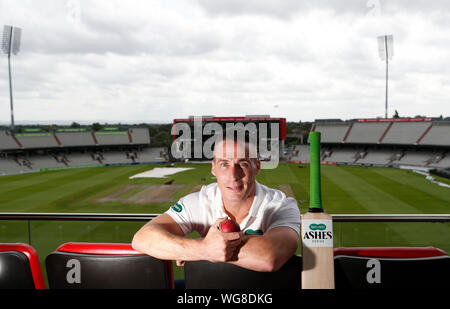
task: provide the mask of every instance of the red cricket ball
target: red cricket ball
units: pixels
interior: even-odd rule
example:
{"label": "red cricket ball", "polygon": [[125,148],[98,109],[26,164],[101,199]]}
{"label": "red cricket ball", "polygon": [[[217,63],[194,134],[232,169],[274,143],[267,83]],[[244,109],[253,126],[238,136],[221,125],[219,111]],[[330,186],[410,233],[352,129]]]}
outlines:
{"label": "red cricket ball", "polygon": [[238,223],[235,221],[231,219],[226,219],[224,222],[223,220],[219,226],[219,229],[220,231],[225,233],[234,232],[238,232],[240,231],[240,227]]}

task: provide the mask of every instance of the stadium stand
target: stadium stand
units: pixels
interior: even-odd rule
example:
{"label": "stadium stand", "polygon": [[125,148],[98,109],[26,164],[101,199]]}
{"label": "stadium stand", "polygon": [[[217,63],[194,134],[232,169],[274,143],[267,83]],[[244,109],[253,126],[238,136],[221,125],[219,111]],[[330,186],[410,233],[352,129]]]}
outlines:
{"label": "stadium stand", "polygon": [[421,145],[436,145],[449,146],[450,144],[450,123],[446,122],[441,123],[437,122],[434,122],[433,125],[426,135],[423,137],[419,143]]}
{"label": "stadium stand", "polygon": [[77,243],[69,242],[62,245],[46,257],[46,267],[48,278],[49,287],[52,289],[163,289],[174,288],[172,262],[160,260],[133,250],[130,244],[105,243]]}
{"label": "stadium stand", "polygon": [[324,143],[342,143],[348,130],[350,125],[351,124],[338,122],[334,123],[333,122],[327,123],[320,123],[322,122],[315,124],[315,131],[317,132],[321,132],[322,139],[320,140]]}
{"label": "stadium stand", "polygon": [[385,136],[381,143],[388,144],[408,144],[410,145],[415,144],[430,125],[430,122],[394,122],[392,126]]}
{"label": "stadium stand", "polygon": [[156,148],[150,148],[150,138],[148,128],[131,128],[127,129],[113,128],[105,128],[101,131],[93,132],[85,128],[63,128],[46,131],[40,128],[25,128],[14,134],[7,130],[0,130],[0,175],[23,173],[57,168],[90,166],[101,164],[130,164],[153,163],[166,163],[169,158],[167,149],[162,147]]}
{"label": "stadium stand", "polygon": [[186,262],[184,267],[185,279],[185,287],[188,289],[301,289],[301,281],[302,259],[300,255],[295,255],[290,259],[278,271],[272,272],[259,272],[243,268],[232,264],[219,262],[215,263],[207,261],[196,261]]}
{"label": "stadium stand", "polygon": [[[313,124],[312,129],[322,133],[322,149],[321,158],[323,162],[333,164],[350,164],[384,166],[396,166],[403,165],[433,168],[443,168],[450,167],[450,122],[435,120],[430,118],[416,119],[364,119],[348,121],[333,119],[329,121],[321,120]],[[37,171],[47,168],[58,168],[84,166],[100,164],[128,164],[161,163],[169,162],[171,157],[166,148],[151,148],[148,128],[133,127],[128,129],[118,128],[108,128],[95,132],[81,128],[56,129],[50,133],[39,129],[32,129],[27,132],[14,135],[7,130],[0,131],[0,175]],[[309,145],[293,145],[284,154],[284,158],[293,162],[309,162]]]}
{"label": "stadium stand", "polygon": [[413,149],[415,150],[407,150],[399,152],[396,153],[397,156],[393,158],[393,162],[404,164],[406,165],[425,166],[429,165],[429,163],[433,156],[433,154],[431,151],[427,150],[417,149]]}
{"label": "stadium stand", "polygon": [[102,163],[109,164],[122,163],[126,164],[127,163],[131,163],[133,162],[131,158],[129,156],[128,159],[125,152],[115,151],[110,151],[103,154],[102,153],[102,158],[104,159],[101,159]]}
{"label": "stadium stand", "polygon": [[12,158],[4,158],[0,157],[0,175],[14,174],[19,173],[23,173],[24,169],[19,163]]}
{"label": "stadium stand", "polygon": [[364,154],[360,156],[360,157],[357,161],[358,163],[363,164],[381,165],[385,165],[389,163],[391,158],[393,154],[393,150],[375,149],[371,149],[363,152]]}
{"label": "stadium stand", "polygon": [[322,160],[325,161],[340,162],[351,163],[355,161],[357,152],[358,152],[356,148],[350,147],[352,148],[344,148],[342,149],[338,148],[328,149],[322,157]]}
{"label": "stadium stand", "polygon": [[[384,166],[396,166],[403,165],[436,168],[450,167],[449,153],[450,141],[450,122],[429,118],[401,118],[399,119],[361,119],[344,122],[338,119],[316,121],[311,130],[321,132],[322,136],[322,161],[333,163]],[[293,151],[289,155],[289,160],[294,161],[301,160],[297,152]]]}
{"label": "stadium stand", "polygon": [[350,143],[364,144],[371,143],[376,144],[386,130],[390,123],[354,123],[352,129],[349,134],[345,142]]}
{"label": "stadium stand", "polygon": [[94,140],[93,140],[90,132],[56,132],[55,135],[61,143],[62,147],[67,147],[88,146],[94,146],[95,144]]}
{"label": "stadium stand", "polygon": [[32,134],[16,134],[15,136],[22,146],[22,148],[27,149],[34,149],[51,148],[55,148],[60,146],[58,144],[52,133],[38,133],[34,134],[30,133]]}
{"label": "stadium stand", "polygon": [[147,128],[130,128],[129,131],[130,137],[131,135],[131,141],[129,141],[133,144],[147,144],[150,140],[149,132]]}
{"label": "stadium stand", "polygon": [[37,253],[33,247],[27,244],[21,243],[0,243],[0,289],[44,289],[46,288],[41,269]]}
{"label": "stadium stand", "polygon": [[450,167],[450,152],[447,152],[444,157],[438,160],[438,162],[434,162],[430,164],[430,166],[440,168],[446,168]]}
{"label": "stadium stand", "polygon": [[309,145],[294,145],[288,155],[288,159],[291,161],[296,161],[309,162],[310,156],[310,150]]}
{"label": "stadium stand", "polygon": [[167,151],[166,148],[160,147],[158,148],[148,148],[144,149],[140,152],[138,152],[138,158],[135,160],[138,162],[143,162],[141,163],[148,162],[165,162],[166,160]]}
{"label": "stadium stand", "polygon": [[118,131],[120,132],[98,132],[94,133],[96,141],[97,141],[97,145],[104,145],[102,146],[111,145],[122,145],[127,144],[129,143],[129,139],[128,132],[122,131]]}
{"label": "stadium stand", "polygon": [[56,159],[56,156],[46,155],[41,154],[37,154],[30,158],[29,161],[31,166],[33,170],[39,170],[42,168],[62,168],[68,165],[61,161]]}
{"label": "stadium stand", "polygon": [[9,131],[3,130],[4,131],[0,131],[0,151],[3,150],[20,149],[20,147],[18,143],[14,140]]}

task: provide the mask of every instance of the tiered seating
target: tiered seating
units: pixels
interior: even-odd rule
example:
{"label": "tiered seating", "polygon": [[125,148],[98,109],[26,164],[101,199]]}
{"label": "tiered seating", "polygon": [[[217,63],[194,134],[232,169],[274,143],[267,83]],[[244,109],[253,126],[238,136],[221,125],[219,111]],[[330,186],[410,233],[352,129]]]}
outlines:
{"label": "tiered seating", "polygon": [[56,132],[55,135],[61,143],[63,147],[89,146],[94,146],[95,144],[94,140],[92,136],[91,132]]}
{"label": "tiered seating", "polygon": [[168,150],[167,149],[163,147],[158,147],[160,148],[146,148],[136,154],[138,154],[137,162],[165,162],[165,158],[161,154]]}
{"label": "tiered seating", "polygon": [[0,158],[0,175],[13,174],[19,173],[24,170],[28,168],[27,167],[23,167],[16,162],[15,162],[13,158],[7,157],[9,158]]}
{"label": "tiered seating", "polygon": [[431,151],[423,150],[418,150],[414,151],[405,151],[403,156],[398,162],[398,163],[407,165],[426,166],[428,162],[432,157],[433,155]]}
{"label": "tiered seating", "polygon": [[443,158],[438,161],[440,162],[434,162],[429,165],[430,167],[434,167],[441,168],[450,167],[450,152],[447,152]]}
{"label": "tiered seating", "polygon": [[135,144],[150,144],[150,140],[149,131],[147,128],[132,128],[128,130],[130,134],[132,139],[132,143]]}
{"label": "tiered seating", "polygon": [[292,150],[292,154],[289,155],[289,160],[292,161],[296,161],[309,162],[310,158],[310,149],[309,145],[295,145]]}
{"label": "tiered seating", "polygon": [[129,144],[129,140],[128,133],[126,132],[121,131],[119,132],[96,132],[95,135],[98,145],[104,146],[107,145],[122,145]]}
{"label": "tiered seating", "polygon": [[19,145],[15,142],[11,135],[6,131],[0,131],[0,150],[9,150],[20,149]]}
{"label": "tiered seating", "polygon": [[411,145],[416,143],[430,125],[430,122],[394,122],[384,138],[381,143],[384,144],[409,144]]}
{"label": "tiered seating", "polygon": [[393,153],[392,151],[379,149],[369,149],[368,151],[367,149],[365,156],[361,158],[359,158],[357,162],[359,163],[368,164],[375,164],[384,165],[390,163],[390,158],[392,157]]}
{"label": "tiered seating", "polygon": [[372,144],[376,144],[386,130],[389,125],[390,124],[386,122],[382,123],[373,123],[354,123],[350,132],[346,140],[346,143]]}
{"label": "tiered seating", "polygon": [[343,142],[345,136],[348,130],[349,126],[349,124],[345,123],[317,123],[315,129],[316,132],[321,132],[321,142],[324,143],[339,143]]}
{"label": "tiered seating", "polygon": [[21,143],[24,149],[50,148],[54,148],[59,147],[59,146],[56,140],[53,135],[54,134],[49,133],[46,133],[42,134],[16,134],[15,136],[17,140]]}
{"label": "tiered seating", "polygon": [[104,159],[102,160],[104,164],[108,163],[110,164],[123,163],[132,163],[132,161],[129,157],[128,159],[125,152],[121,152],[111,151],[103,154]]}
{"label": "tiered seating", "polygon": [[350,163],[355,161],[355,155],[358,151],[355,149],[350,148],[348,149],[333,149],[333,151],[330,151],[331,155],[327,157],[323,160],[328,161]]}
{"label": "tiered seating", "polygon": [[65,167],[66,165],[62,162],[58,162],[53,156],[47,155],[38,155],[34,156],[30,159],[32,163],[33,169],[38,170],[42,168],[52,168]]}
{"label": "tiered seating", "polygon": [[421,145],[441,145],[446,146],[450,145],[450,123],[439,123],[435,122],[429,131],[423,138],[419,143]]}

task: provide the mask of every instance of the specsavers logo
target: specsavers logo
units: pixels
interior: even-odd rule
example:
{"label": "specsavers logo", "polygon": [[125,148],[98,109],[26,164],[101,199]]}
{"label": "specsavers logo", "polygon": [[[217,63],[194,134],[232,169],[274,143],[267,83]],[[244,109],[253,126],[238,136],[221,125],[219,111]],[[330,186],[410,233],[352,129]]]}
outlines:
{"label": "specsavers logo", "polygon": [[172,211],[173,209],[174,211],[179,213],[180,212],[183,210],[183,206],[179,203],[177,203],[171,207]]}
{"label": "specsavers logo", "polygon": [[314,231],[317,230],[321,230],[321,231],[326,229],[326,225],[324,224],[310,224],[309,228]]}

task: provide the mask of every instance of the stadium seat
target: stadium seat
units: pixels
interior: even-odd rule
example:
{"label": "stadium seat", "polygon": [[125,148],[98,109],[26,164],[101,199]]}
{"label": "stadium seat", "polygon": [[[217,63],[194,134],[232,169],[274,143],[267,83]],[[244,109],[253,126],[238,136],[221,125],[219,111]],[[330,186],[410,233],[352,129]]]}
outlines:
{"label": "stadium seat", "polygon": [[381,288],[440,288],[448,286],[448,278],[450,275],[450,257],[442,250],[432,247],[420,247],[416,248],[402,247],[366,247],[362,248],[336,248],[334,261],[335,265],[335,281],[336,289],[343,289],[347,288],[356,289]]}
{"label": "stadium seat", "polygon": [[38,256],[34,248],[28,244],[20,243],[0,243],[0,289],[44,289],[46,288],[39,262]]}
{"label": "stadium seat", "polygon": [[277,272],[260,272],[247,269],[227,263],[215,263],[207,261],[198,261],[186,262],[184,266],[185,280],[185,285],[186,289],[301,289],[301,281],[302,259],[300,255],[294,255]]}
{"label": "stadium seat", "polygon": [[438,248],[433,247],[428,247],[340,247],[334,249],[334,256],[341,255],[366,257],[379,258],[420,258],[442,256],[447,256],[446,252]]}
{"label": "stadium seat", "polygon": [[56,249],[56,251],[48,255],[46,259],[46,267],[50,289],[124,289],[128,288],[149,289],[173,289],[174,285],[172,265],[171,261],[160,260],[150,256],[141,253],[133,249],[130,244],[106,243],[76,243],[70,242],[62,245]]}

